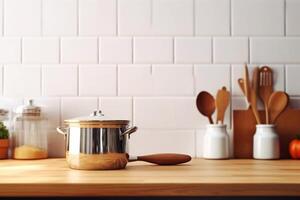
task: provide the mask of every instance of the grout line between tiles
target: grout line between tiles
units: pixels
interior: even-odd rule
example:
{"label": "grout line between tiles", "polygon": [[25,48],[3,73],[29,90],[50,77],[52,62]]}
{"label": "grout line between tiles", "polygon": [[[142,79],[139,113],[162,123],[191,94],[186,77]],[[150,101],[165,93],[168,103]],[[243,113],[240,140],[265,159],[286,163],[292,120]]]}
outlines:
{"label": "grout line between tiles", "polygon": [[232,29],[233,25],[232,27],[232,9],[233,11],[232,6],[232,0],[229,0],[229,35],[232,36],[232,31],[233,33]]}
{"label": "grout line between tiles", "polygon": [[119,31],[118,27],[119,21],[118,17],[120,16],[118,16],[119,8],[119,4],[118,0],[116,0],[116,35],[119,36]]}
{"label": "grout line between tiles", "polygon": [[21,37],[20,40],[20,62],[22,65],[23,61],[23,37]]}
{"label": "grout line between tiles", "polygon": [[97,63],[100,64],[100,46],[101,44],[100,39],[101,41],[100,37],[97,37]]}
{"label": "grout line between tiles", "polygon": [[131,63],[134,64],[134,60],[135,46],[134,48],[135,44],[135,39],[136,38],[132,37],[132,42],[131,40],[132,46],[132,50],[131,48],[132,54],[132,59],[131,57],[132,61]]}
{"label": "grout line between tiles", "polygon": [[40,32],[41,36],[45,35],[43,33],[43,0],[41,0],[41,1],[40,5],[41,3],[40,7],[41,11],[40,9],[40,16],[41,14],[40,21]]}
{"label": "grout line between tiles", "polygon": [[79,0],[76,0],[76,16],[77,20],[76,29],[76,33],[77,31],[76,35],[79,36]]}
{"label": "grout line between tiles", "polygon": [[5,22],[5,18],[4,20],[5,16],[5,12],[4,5],[5,7],[4,0],[2,0],[2,17],[1,15],[2,19],[2,32],[1,33],[3,37],[4,35],[4,30],[5,26],[4,24]]}
{"label": "grout line between tiles", "polygon": [[61,37],[59,37],[58,40],[59,46],[58,51],[59,57],[58,60],[59,58],[58,63],[61,64]]}
{"label": "grout line between tiles", "polygon": [[211,41],[211,63],[214,63],[214,42],[215,42],[213,37],[210,37]]}
{"label": "grout line between tiles", "polygon": [[5,75],[4,77],[5,70],[4,69],[4,65],[2,65],[2,70],[1,68],[2,72],[2,94],[4,97],[4,81]]}
{"label": "grout line between tiles", "polygon": [[284,36],[286,36],[286,31],[287,33],[286,29],[287,17],[286,4],[286,0],[284,0],[284,9],[283,7],[284,11],[283,9],[284,15]]}
{"label": "grout line between tiles", "polygon": [[248,37],[248,62],[250,65],[251,61],[250,59],[251,55],[250,53],[251,51],[250,45],[251,45],[250,41],[250,37]]}
{"label": "grout line between tiles", "polygon": [[196,36],[196,2],[195,1],[197,0],[193,0],[193,36]]}

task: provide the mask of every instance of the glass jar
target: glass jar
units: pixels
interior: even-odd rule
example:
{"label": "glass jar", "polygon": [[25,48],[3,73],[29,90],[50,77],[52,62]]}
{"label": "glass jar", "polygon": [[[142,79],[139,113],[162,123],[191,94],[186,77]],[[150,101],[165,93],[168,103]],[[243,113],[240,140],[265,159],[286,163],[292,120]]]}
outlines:
{"label": "glass jar", "polygon": [[28,105],[24,105],[17,108],[14,119],[14,146],[13,159],[43,159],[48,157],[47,146],[47,128],[48,120],[41,115],[41,108],[33,104],[33,100],[29,100]]}
{"label": "glass jar", "polygon": [[10,153],[9,149],[11,142],[9,142],[10,136],[10,121],[9,114],[8,110],[0,108],[0,159],[6,159],[9,157]]}

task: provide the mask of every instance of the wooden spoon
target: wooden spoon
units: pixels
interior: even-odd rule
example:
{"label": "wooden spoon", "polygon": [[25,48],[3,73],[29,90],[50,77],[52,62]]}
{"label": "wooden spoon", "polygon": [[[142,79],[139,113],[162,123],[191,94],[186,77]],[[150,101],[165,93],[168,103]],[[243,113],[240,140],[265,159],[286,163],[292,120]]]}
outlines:
{"label": "wooden spoon", "polygon": [[268,105],[269,99],[271,95],[273,92],[273,73],[271,68],[267,66],[263,66],[259,71],[259,85],[258,92],[259,90],[259,95],[264,104],[265,110],[266,120],[266,124],[269,124],[269,118]]}
{"label": "wooden spoon", "polygon": [[288,104],[289,100],[289,99],[288,95],[284,92],[280,91],[276,91],[278,92],[273,92],[270,97],[268,104],[268,108],[270,123],[274,125],[277,119],[280,115],[286,108]]}
{"label": "wooden spoon", "polygon": [[165,154],[156,154],[148,155],[133,157],[129,157],[129,162],[136,161],[143,161],[152,163],[160,165],[175,165],[184,163],[188,162],[192,159],[191,156],[183,154],[167,153],[163,153]]}
{"label": "wooden spoon", "polygon": [[210,124],[212,124],[214,123],[212,117],[213,113],[214,113],[216,108],[215,107],[215,101],[213,96],[209,93],[205,91],[203,91],[199,93],[196,100],[196,104],[199,111],[202,115],[206,116],[209,120]]}
{"label": "wooden spoon", "polygon": [[220,120],[222,125],[224,122],[224,117],[225,113],[230,101],[230,94],[226,89],[226,87],[222,87],[222,89],[217,92],[216,100],[217,116],[216,121],[217,125]]}

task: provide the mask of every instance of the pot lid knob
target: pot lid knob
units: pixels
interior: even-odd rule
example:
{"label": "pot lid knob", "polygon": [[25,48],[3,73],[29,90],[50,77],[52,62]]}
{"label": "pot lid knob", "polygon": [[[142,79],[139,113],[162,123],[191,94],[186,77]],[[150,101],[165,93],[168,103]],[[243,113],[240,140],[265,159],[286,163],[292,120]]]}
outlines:
{"label": "pot lid knob", "polygon": [[93,116],[104,116],[104,115],[101,110],[94,110],[92,114],[90,115]]}

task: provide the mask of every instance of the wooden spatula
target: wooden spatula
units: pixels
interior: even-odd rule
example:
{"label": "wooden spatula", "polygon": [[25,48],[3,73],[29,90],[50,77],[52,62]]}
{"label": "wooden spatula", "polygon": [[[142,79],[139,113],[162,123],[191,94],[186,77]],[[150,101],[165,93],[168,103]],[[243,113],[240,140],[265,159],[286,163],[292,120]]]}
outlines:
{"label": "wooden spatula", "polygon": [[259,71],[259,84],[258,91],[260,99],[263,101],[265,109],[266,120],[266,124],[269,124],[269,118],[268,105],[269,99],[271,95],[273,92],[273,73],[271,68],[267,66],[263,66]]}
{"label": "wooden spatula", "polygon": [[216,97],[216,106],[217,112],[216,123],[218,124],[220,121],[222,125],[224,123],[224,119],[225,113],[230,101],[230,94],[227,90],[226,87],[222,87],[222,89],[218,90]]}
{"label": "wooden spatula", "polygon": [[[246,99],[247,100],[245,92],[245,83],[244,79],[240,78],[239,80],[238,78],[238,83],[240,88]],[[247,101],[248,105],[248,110],[249,108],[249,104]]]}
{"label": "wooden spatula", "polygon": [[271,124],[275,124],[277,119],[280,115],[286,108],[288,104],[289,100],[289,99],[288,95],[285,92],[279,91],[272,93],[269,99],[268,106],[269,116],[270,122]]}

